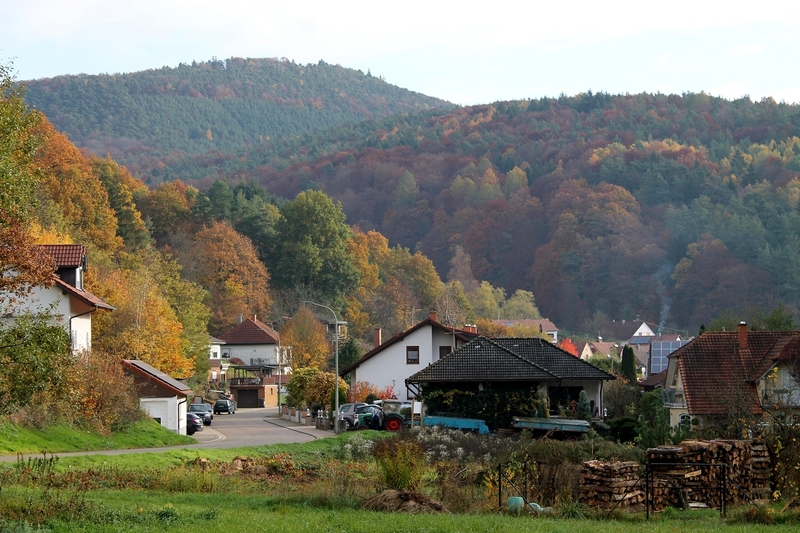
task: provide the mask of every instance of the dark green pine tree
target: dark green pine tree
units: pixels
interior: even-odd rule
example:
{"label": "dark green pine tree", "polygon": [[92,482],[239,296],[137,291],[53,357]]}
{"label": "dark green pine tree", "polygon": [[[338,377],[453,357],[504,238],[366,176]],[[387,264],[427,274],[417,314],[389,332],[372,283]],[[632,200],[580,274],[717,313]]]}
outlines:
{"label": "dark green pine tree", "polygon": [[621,370],[622,375],[632,384],[637,384],[636,373],[635,358],[633,350],[631,346],[625,346],[622,353]]}

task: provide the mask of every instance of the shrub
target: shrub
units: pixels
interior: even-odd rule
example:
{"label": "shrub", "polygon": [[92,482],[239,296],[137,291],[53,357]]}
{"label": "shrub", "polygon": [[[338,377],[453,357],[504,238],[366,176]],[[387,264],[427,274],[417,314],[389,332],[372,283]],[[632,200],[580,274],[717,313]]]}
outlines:
{"label": "shrub", "polygon": [[416,491],[421,484],[425,468],[425,455],[424,450],[420,444],[412,440],[395,438],[378,441],[375,446],[375,455],[381,480],[386,489]]}

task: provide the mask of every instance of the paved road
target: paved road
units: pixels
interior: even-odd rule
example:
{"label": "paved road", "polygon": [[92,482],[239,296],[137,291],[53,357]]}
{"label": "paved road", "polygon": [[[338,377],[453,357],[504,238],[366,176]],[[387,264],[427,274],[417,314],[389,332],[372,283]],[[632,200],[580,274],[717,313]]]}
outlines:
{"label": "paved road", "polygon": [[[332,431],[317,430],[312,426],[305,426],[282,420],[277,417],[277,408],[238,409],[234,415],[223,414],[215,415],[211,426],[205,426],[203,431],[195,433],[193,437],[197,440],[196,444],[168,447],[120,450],[112,450],[84,452],[56,453],[57,456],[64,457],[79,455],[115,455],[164,451],[179,449],[231,448],[286,443],[297,443],[306,442],[320,438],[330,437],[334,435]],[[17,455],[0,457],[0,462],[17,461]],[[25,455],[39,457],[41,453]]]}

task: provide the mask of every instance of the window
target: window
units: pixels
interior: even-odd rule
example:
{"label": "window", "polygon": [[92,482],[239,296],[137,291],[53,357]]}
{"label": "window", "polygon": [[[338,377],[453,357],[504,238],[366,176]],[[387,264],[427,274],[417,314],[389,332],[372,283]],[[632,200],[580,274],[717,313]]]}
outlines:
{"label": "window", "polygon": [[445,357],[450,353],[451,353],[452,349],[450,346],[440,346],[439,348],[438,359],[441,359]]}
{"label": "window", "polygon": [[419,346],[408,346],[406,349],[407,364],[419,364]]}

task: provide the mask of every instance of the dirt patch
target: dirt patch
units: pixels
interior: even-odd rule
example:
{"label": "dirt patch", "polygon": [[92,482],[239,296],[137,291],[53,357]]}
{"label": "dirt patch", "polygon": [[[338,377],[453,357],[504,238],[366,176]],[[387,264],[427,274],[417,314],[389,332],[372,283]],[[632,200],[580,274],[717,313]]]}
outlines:
{"label": "dirt patch", "polygon": [[420,513],[423,512],[448,513],[447,509],[440,503],[420,493],[391,490],[387,490],[368,500],[362,505],[362,509],[375,511],[388,512]]}

